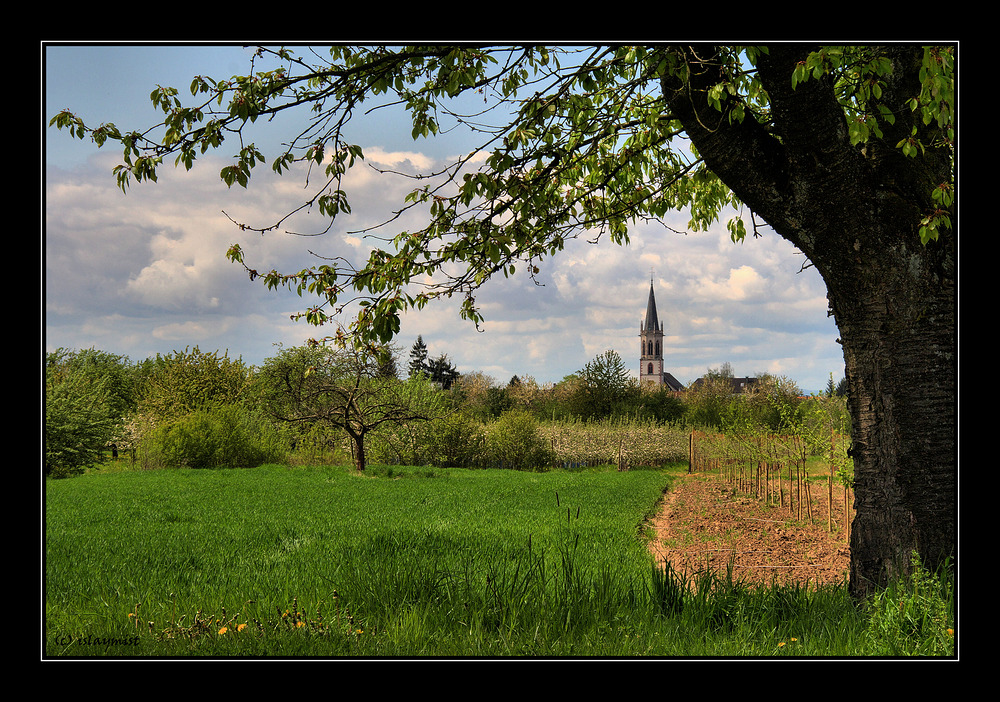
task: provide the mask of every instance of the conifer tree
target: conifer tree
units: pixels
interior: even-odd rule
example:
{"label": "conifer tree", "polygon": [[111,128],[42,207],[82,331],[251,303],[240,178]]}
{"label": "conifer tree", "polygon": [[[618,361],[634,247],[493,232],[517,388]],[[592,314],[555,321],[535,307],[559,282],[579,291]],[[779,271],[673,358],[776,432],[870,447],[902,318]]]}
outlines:
{"label": "conifer tree", "polygon": [[411,348],[410,354],[409,371],[409,376],[411,377],[421,372],[428,373],[429,369],[427,362],[428,352],[426,345],[423,340],[421,335],[419,335]]}

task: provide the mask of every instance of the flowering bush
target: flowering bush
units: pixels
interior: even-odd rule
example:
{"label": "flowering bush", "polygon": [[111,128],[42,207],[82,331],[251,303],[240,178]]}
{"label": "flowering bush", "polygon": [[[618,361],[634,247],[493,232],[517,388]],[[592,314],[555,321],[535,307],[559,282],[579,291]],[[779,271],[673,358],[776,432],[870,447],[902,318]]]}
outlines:
{"label": "flowering bush", "polygon": [[652,422],[606,420],[594,422],[566,421],[546,424],[541,427],[541,433],[549,442],[557,464],[562,465],[585,465],[616,464],[621,467],[634,466],[658,466],[686,460],[688,455],[688,435],[685,430]]}

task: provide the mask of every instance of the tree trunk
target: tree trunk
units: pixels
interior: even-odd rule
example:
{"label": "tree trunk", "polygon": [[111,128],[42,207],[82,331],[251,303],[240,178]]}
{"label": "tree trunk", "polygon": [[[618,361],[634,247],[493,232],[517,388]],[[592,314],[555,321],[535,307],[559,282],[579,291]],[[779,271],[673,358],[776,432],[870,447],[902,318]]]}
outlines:
{"label": "tree trunk", "polygon": [[856,517],[851,532],[851,592],[861,597],[895,576],[910,573],[910,552],[916,551],[925,565],[934,569],[954,554],[957,541],[956,370],[955,280],[945,272],[949,265],[946,242],[930,243],[925,249],[918,241],[915,246],[870,250],[859,256],[848,276],[826,276],[830,299],[841,334],[849,389],[855,474]]}
{"label": "tree trunk", "polygon": [[354,450],[354,461],[355,467],[358,472],[364,472],[366,465],[366,456],[364,440],[364,432],[358,432],[348,427],[348,433],[351,438]]}
{"label": "tree trunk", "polygon": [[[863,149],[850,145],[845,118],[829,80],[813,79],[792,88],[790,78],[796,62],[808,55],[809,47],[782,44],[759,63],[760,75],[771,101],[772,132],[752,120],[732,121],[705,105],[701,92],[719,80],[721,67],[712,67],[712,47],[688,50],[702,68],[687,85],[665,79],[663,90],[707,164],[745,204],[805,254],[823,276],[844,352],[852,425],[856,515],[851,531],[851,592],[860,599],[895,576],[909,574],[911,552],[916,552],[930,569],[957,555],[956,332],[956,269],[954,232],[946,232],[939,241],[922,244],[918,232],[919,216],[930,207],[930,188],[949,179],[947,158],[935,153],[916,159],[903,158],[893,147],[898,136],[887,127],[884,143],[871,142]],[[897,47],[890,52],[897,69],[885,90],[888,99],[912,89],[920,54],[911,47]],[[909,130],[914,123],[901,118],[910,112],[900,107],[897,130]]]}

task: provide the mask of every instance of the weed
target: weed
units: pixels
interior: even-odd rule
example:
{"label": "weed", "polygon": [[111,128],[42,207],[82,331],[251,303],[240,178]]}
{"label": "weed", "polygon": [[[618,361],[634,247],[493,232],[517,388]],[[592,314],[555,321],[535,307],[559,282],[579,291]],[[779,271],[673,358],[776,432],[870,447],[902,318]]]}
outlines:
{"label": "weed", "polygon": [[868,619],[867,632],[870,646],[880,655],[903,656],[949,656],[954,654],[954,625],[953,594],[950,584],[952,580],[942,574],[930,573],[922,564],[916,551],[911,556],[911,573],[909,577],[892,584],[887,588],[874,594],[866,604]]}

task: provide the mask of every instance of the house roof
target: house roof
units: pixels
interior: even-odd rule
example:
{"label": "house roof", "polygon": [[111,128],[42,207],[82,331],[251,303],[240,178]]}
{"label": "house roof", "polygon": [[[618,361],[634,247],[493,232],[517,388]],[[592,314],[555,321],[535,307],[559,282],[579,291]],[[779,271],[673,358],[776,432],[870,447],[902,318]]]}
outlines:
{"label": "house roof", "polygon": [[669,372],[663,372],[663,379],[664,383],[671,391],[679,391],[684,389],[683,385]]}
{"label": "house roof", "polygon": [[[737,394],[748,391],[752,387],[758,383],[759,378],[755,377],[730,377],[728,379],[732,387],[732,392]],[[700,386],[706,379],[703,377],[696,380],[692,383],[692,388]]]}

